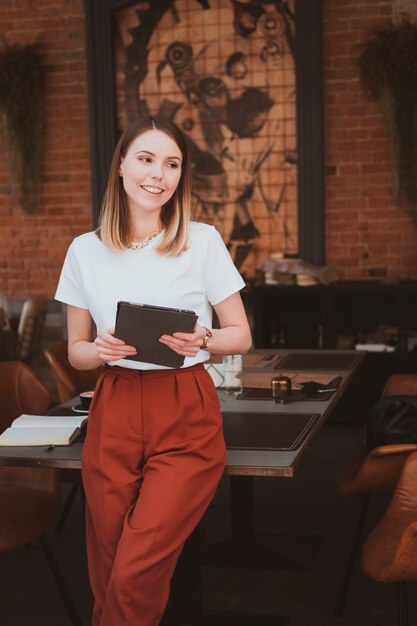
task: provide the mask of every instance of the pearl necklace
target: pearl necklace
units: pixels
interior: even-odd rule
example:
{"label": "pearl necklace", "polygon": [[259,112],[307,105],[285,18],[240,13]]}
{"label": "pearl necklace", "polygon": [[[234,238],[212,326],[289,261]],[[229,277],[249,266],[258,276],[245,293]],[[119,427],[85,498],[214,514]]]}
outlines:
{"label": "pearl necklace", "polygon": [[145,247],[152,241],[162,232],[164,226],[160,226],[160,227],[143,240],[143,241],[135,243],[131,243],[127,245],[128,248],[132,250],[137,251],[142,249]]}

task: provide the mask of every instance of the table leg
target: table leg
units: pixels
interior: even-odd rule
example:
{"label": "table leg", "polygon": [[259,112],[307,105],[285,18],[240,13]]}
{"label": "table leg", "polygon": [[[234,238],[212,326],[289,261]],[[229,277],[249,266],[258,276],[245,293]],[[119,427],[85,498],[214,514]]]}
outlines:
{"label": "table leg", "polygon": [[231,518],[231,529],[232,537],[237,541],[245,541],[252,540],[255,534],[254,521],[254,480],[252,476],[240,476],[234,477],[232,476],[230,480],[230,496]]}
{"label": "table leg", "polygon": [[290,620],[285,616],[277,616],[238,614],[221,614],[215,613],[203,615],[202,610],[201,558],[201,531],[198,526],[186,542],[174,573],[171,585],[171,592],[169,605],[160,626],[286,626]]}
{"label": "table leg", "polygon": [[231,538],[220,543],[207,547],[202,560],[199,527],[187,541],[177,565],[172,582],[170,604],[160,626],[284,626],[290,622],[288,616],[276,615],[256,615],[228,613],[220,614],[202,614],[201,560],[208,565],[271,569],[288,569],[296,570],[303,569],[273,550],[255,541],[254,514],[254,478],[250,476],[231,477],[230,489],[231,501]]}
{"label": "table leg", "polygon": [[[261,569],[300,571],[305,570],[317,555],[321,545],[321,537],[313,535],[309,536],[290,534],[281,535],[277,534],[261,535],[255,533],[254,512],[254,476],[230,476],[231,529],[231,537],[224,541],[208,546],[204,552],[203,562],[208,565],[225,565],[235,567]],[[280,554],[280,550],[284,551],[287,555]]]}
{"label": "table leg", "polygon": [[196,626],[201,623],[202,613],[201,571],[200,528],[199,525],[185,543],[174,573],[171,584],[171,592],[169,606],[161,626]]}

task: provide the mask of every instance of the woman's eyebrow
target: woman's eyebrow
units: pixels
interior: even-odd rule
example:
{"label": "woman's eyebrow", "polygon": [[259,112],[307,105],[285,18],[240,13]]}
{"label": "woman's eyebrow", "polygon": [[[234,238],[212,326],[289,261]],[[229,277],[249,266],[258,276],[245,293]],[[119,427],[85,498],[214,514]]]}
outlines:
{"label": "woman's eyebrow", "polygon": [[[136,151],[135,154],[144,153],[145,153],[151,156],[156,156],[153,152],[146,150],[143,149]],[[167,159],[175,159],[181,162],[181,158],[177,156],[168,156]]]}

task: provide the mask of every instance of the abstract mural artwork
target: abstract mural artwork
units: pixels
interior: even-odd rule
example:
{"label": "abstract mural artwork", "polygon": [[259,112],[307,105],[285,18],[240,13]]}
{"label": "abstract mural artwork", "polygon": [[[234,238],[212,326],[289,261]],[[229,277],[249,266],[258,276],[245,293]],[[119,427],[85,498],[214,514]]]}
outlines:
{"label": "abstract mural artwork", "polygon": [[219,229],[239,269],[248,276],[252,276],[256,266],[274,253],[296,254],[298,250],[296,104],[295,36],[293,0],[159,0],[150,2],[137,2],[114,12],[113,37],[116,73],[115,81],[118,127],[120,131],[141,114],[161,114],[174,120],[187,137],[193,172],[193,219],[213,224]]}

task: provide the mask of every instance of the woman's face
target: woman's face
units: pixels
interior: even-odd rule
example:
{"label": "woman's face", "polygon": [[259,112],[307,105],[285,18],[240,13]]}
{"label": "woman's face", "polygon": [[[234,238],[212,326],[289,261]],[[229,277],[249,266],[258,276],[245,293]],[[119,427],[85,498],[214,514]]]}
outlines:
{"label": "woman's face", "polygon": [[123,179],[123,184],[128,200],[128,204],[130,211],[146,213],[159,212],[162,206],[166,204],[175,192],[180,181],[182,170],[182,154],[176,142],[167,134],[158,130],[149,130],[136,137],[130,145],[127,152],[120,165],[120,174]]}

